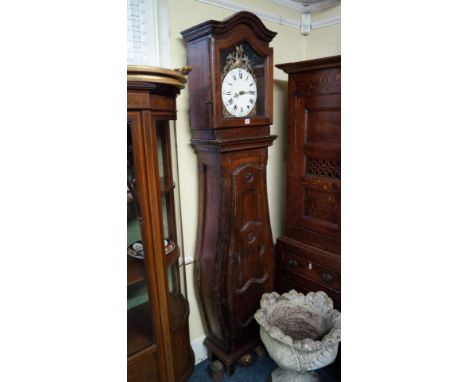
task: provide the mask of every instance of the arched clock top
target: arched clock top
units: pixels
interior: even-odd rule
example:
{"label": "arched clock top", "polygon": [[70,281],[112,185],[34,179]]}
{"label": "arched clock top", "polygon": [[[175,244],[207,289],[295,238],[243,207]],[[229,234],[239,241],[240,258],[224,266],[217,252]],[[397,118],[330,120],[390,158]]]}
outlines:
{"label": "arched clock top", "polygon": [[209,36],[222,36],[231,33],[233,29],[240,25],[246,25],[255,33],[256,37],[265,42],[268,43],[275,37],[277,33],[266,28],[257,15],[246,11],[242,11],[222,21],[210,20],[183,31],[181,33],[185,41],[188,42]]}

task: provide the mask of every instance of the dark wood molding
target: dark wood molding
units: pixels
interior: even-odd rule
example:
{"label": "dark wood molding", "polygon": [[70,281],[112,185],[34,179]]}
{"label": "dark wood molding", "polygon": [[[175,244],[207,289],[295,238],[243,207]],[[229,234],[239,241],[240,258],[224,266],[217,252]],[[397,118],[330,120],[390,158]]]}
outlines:
{"label": "dark wood molding", "polygon": [[333,56],[327,57],[311,60],[297,62],[278,64],[275,66],[278,68],[289,74],[303,72],[320,69],[337,67],[341,66],[341,55],[337,56]]}
{"label": "dark wood molding", "polygon": [[243,11],[235,14],[221,21],[210,20],[197,25],[183,31],[181,33],[186,42],[190,42],[202,38],[212,36],[220,36],[228,34],[236,27],[239,25],[245,24],[255,33],[256,37],[268,43],[275,37],[277,33],[266,28],[262,22],[254,13]]}

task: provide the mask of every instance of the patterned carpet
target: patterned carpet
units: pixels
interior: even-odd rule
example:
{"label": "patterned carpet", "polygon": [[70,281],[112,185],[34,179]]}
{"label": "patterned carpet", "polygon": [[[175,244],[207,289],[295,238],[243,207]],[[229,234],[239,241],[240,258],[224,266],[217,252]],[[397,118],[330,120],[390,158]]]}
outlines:
{"label": "patterned carpet", "polygon": [[[266,381],[270,374],[277,366],[271,358],[267,356],[264,360],[257,360],[253,366],[249,367],[236,366],[235,373],[230,377],[225,376],[223,381],[236,382],[266,382]],[[206,360],[196,365],[194,372],[188,382],[210,382],[211,380],[208,372],[209,360]],[[335,378],[324,370],[319,370],[320,382],[337,382],[340,380]]]}

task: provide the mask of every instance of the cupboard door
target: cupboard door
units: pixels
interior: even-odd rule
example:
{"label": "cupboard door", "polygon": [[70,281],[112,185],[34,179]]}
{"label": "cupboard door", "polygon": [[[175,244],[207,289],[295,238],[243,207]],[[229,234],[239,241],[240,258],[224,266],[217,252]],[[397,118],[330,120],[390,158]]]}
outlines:
{"label": "cupboard door", "polygon": [[332,242],[339,242],[340,238],[341,183],[340,126],[341,121],[340,110],[340,95],[328,95],[324,100],[322,96],[298,96],[295,103],[293,140],[294,144],[293,153],[294,158],[292,199],[293,203],[292,213],[293,217],[291,224],[296,238],[304,242],[317,245],[327,250],[336,251],[336,245]]}

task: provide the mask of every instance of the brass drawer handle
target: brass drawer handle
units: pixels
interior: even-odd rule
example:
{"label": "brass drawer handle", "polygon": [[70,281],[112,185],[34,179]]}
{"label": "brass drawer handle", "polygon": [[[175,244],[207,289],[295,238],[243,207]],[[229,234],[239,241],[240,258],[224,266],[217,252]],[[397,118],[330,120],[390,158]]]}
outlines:
{"label": "brass drawer handle", "polygon": [[321,276],[324,281],[329,282],[333,281],[334,279],[333,275],[328,272],[322,272]]}
{"label": "brass drawer handle", "polygon": [[288,265],[293,267],[297,267],[298,266],[298,262],[295,260],[290,259],[288,262]]}

